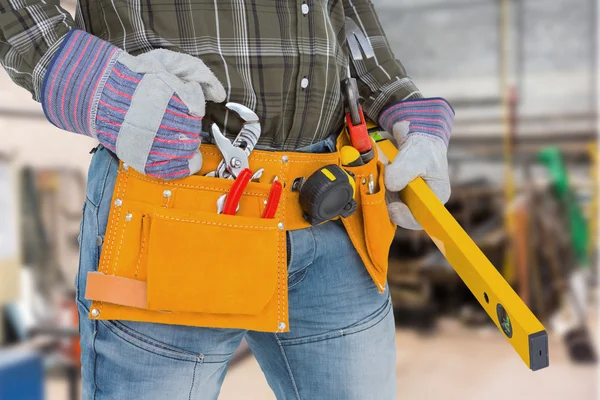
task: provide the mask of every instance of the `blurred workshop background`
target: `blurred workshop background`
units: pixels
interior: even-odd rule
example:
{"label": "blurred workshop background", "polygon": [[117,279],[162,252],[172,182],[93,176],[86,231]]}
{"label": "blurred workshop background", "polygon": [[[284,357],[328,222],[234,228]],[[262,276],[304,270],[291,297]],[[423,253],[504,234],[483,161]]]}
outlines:
{"label": "blurred workshop background", "polygon": [[[589,400],[597,398],[597,225],[598,9],[597,0],[373,0],[393,48],[425,95],[446,97],[456,109],[456,122],[449,153],[453,193],[448,208],[549,330],[550,368],[535,372],[529,371],[426,235],[399,229],[391,251],[389,277],[397,321],[397,370],[399,399],[566,399]],[[0,69],[0,399],[79,399],[78,334],[72,283],[78,268],[78,234],[92,140],[57,130],[45,119],[39,106]],[[242,347],[229,369],[220,399],[274,399],[254,358]],[[23,383],[21,396],[9,397],[7,389]],[[63,0],[62,5],[74,10],[74,0]]]}

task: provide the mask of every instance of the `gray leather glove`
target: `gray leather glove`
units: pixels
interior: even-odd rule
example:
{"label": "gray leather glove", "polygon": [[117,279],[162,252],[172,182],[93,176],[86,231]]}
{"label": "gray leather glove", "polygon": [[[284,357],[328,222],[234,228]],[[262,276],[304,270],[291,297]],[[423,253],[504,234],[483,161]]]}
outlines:
{"label": "gray leather glove", "polygon": [[72,30],[65,38],[46,75],[42,90],[42,105],[49,120],[61,129],[87,135],[95,138],[138,172],[162,179],[174,179],[186,177],[200,170],[202,162],[199,146],[206,101],[222,102],[226,97],[225,90],[216,77],[202,61],[190,55],[159,48],[137,56],[131,55],[103,40],[80,30]]}
{"label": "gray leather glove", "polygon": [[396,224],[406,229],[417,230],[422,229],[406,205],[399,198],[398,193],[411,181],[418,177],[422,177],[442,203],[446,203],[450,197],[451,191],[448,172],[447,153],[446,145],[442,139],[429,135],[414,133],[408,136],[410,122],[402,121],[393,125],[393,135],[399,150],[398,154],[391,164],[386,167],[385,174],[386,198],[388,202],[388,210],[391,220]]}

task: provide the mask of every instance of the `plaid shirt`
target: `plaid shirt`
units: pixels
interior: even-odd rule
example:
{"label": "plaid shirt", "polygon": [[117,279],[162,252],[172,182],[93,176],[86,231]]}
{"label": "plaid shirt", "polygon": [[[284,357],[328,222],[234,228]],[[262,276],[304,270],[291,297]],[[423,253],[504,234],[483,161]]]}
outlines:
{"label": "plaid shirt", "polygon": [[[53,0],[0,0],[0,60],[13,81],[31,92],[38,102],[45,72],[63,37],[71,28],[78,27],[135,55],[161,47],[198,56],[209,66],[224,85],[229,101],[241,103],[255,110],[261,121],[262,135],[259,144],[277,149],[291,150],[313,144],[338,131],[343,126],[344,108],[340,82],[346,77],[349,55],[345,41],[344,18],[350,16],[366,33],[375,51],[376,57],[370,60],[352,62],[351,71],[358,80],[365,112],[370,119],[378,121],[380,113],[386,106],[408,99],[422,97],[399,61],[395,60],[370,0],[109,0],[80,0],[76,9],[75,20]],[[216,122],[232,132],[238,131],[240,122],[229,114],[222,105],[208,104],[206,123]]]}

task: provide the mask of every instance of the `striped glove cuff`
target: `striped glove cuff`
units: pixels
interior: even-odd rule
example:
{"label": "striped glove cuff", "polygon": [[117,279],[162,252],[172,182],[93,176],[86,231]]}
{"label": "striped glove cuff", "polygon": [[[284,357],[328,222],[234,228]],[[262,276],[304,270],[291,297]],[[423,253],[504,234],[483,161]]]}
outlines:
{"label": "striped glove cuff", "polygon": [[[47,119],[61,129],[93,137],[139,172],[163,179],[174,179],[183,177],[200,170],[201,158],[198,149],[200,145],[201,117],[191,115],[188,107],[165,80],[180,81],[162,70],[163,80],[154,74],[135,72],[126,63],[135,64],[135,58],[107,42],[80,30],[72,30],[65,38],[49,67],[42,88],[41,100]],[[152,67],[160,63],[155,60],[148,60]],[[203,107],[204,98],[201,92],[196,98],[201,98]],[[200,90],[200,84],[196,83],[196,87]]]}
{"label": "striped glove cuff", "polygon": [[41,101],[47,119],[60,129],[96,137],[94,115],[102,88],[117,58],[122,51],[109,43],[81,30],[74,29],[67,34],[49,66],[42,86]]}
{"label": "striped glove cuff", "polygon": [[382,128],[388,132],[392,133],[394,124],[398,122],[405,121],[410,123],[409,129],[407,137],[417,134],[430,136],[440,138],[447,147],[448,145],[455,115],[454,110],[446,100],[441,98],[426,98],[407,100],[393,104],[382,111],[379,118],[379,123]]}

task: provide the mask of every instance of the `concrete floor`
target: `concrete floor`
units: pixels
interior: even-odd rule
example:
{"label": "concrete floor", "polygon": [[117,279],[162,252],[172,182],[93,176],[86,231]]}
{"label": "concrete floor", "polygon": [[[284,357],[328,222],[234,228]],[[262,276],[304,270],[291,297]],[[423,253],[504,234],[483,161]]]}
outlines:
{"label": "concrete floor", "polygon": [[[423,400],[522,400],[561,400],[565,399],[584,400],[594,400],[598,398],[598,368],[594,366],[577,366],[569,361],[561,339],[555,336],[550,337],[551,368],[535,372],[529,371],[509,345],[496,331],[489,329],[468,329],[453,320],[442,320],[438,334],[425,337],[411,330],[398,330],[396,337],[398,346],[397,355],[398,399]],[[228,370],[219,400],[275,400],[254,357],[249,357]],[[65,400],[67,391],[63,381],[49,381],[47,400]]]}

